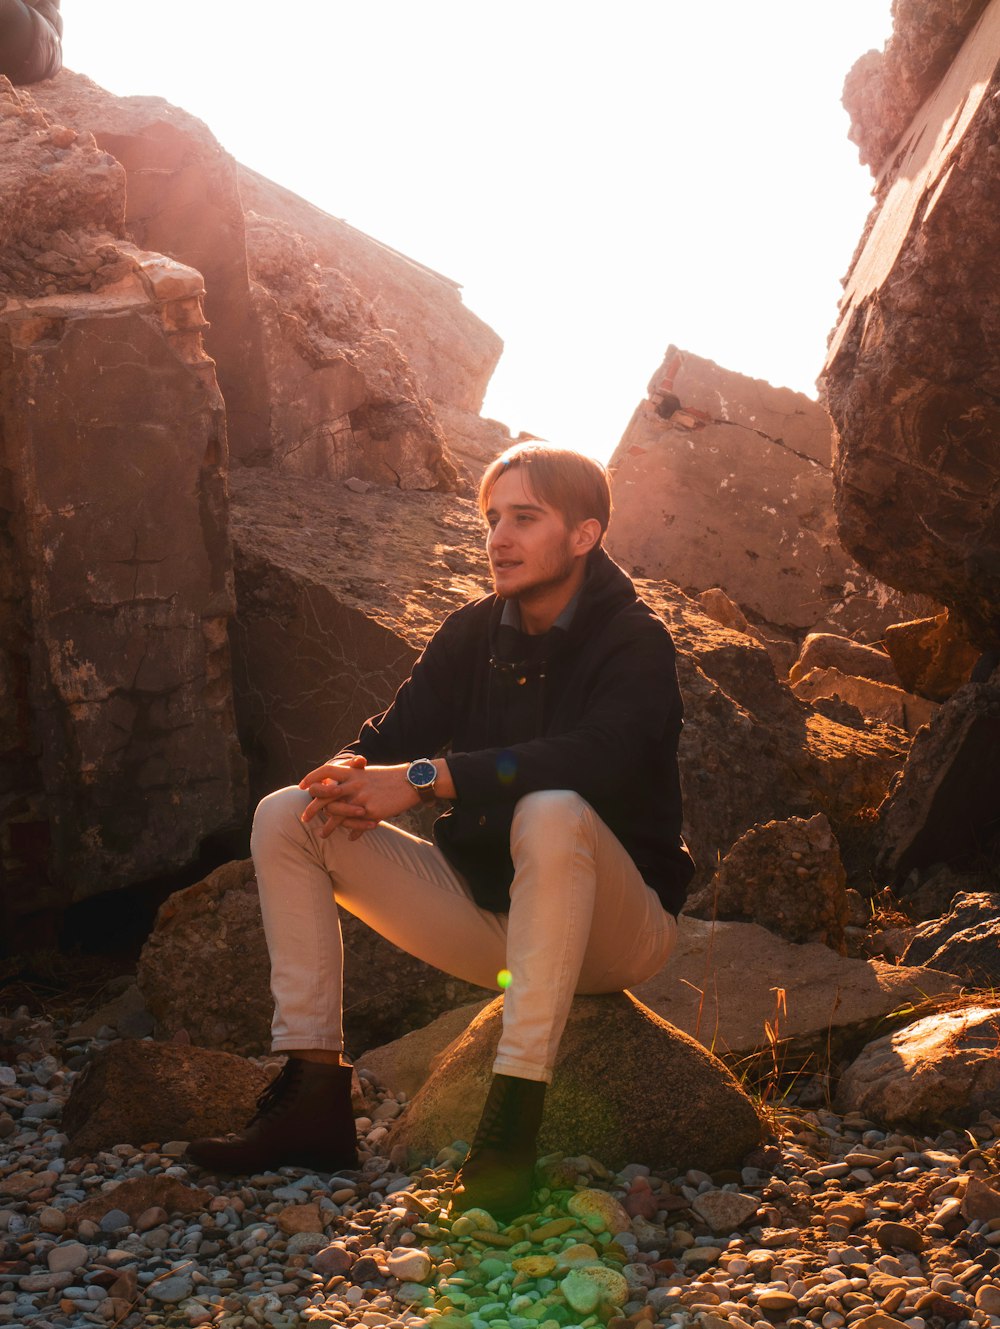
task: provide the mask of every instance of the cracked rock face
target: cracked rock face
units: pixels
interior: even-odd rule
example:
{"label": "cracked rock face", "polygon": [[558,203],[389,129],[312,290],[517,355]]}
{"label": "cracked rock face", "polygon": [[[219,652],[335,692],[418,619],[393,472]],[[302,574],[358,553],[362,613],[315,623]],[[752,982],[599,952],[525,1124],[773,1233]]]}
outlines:
{"label": "cracked rock face", "polygon": [[[3,841],[1,906],[14,917],[176,869],[195,856],[202,839],[242,816],[246,774],[236,741],[229,680],[228,622],[233,602],[224,481],[226,425],[213,366],[202,348],[201,275],[160,255],[139,251],[122,239],[123,178],[116,162],[94,149],[92,138],[53,124],[25,93],[12,94],[0,79],[0,132],[5,142],[4,169],[20,205],[6,210],[0,229],[0,268],[6,273],[6,294],[0,295],[0,533],[7,559],[0,608],[4,629],[0,695],[0,825]],[[44,208],[43,179],[59,182],[51,215]],[[69,268],[58,270],[48,254],[62,255]]]}
{"label": "cracked rock face", "polygon": [[811,628],[876,639],[886,625],[904,616],[902,598],[853,563],[841,547],[834,522],[830,422],[823,408],[803,395],[726,371],[710,362],[670,346],[611,461],[615,510],[608,542],[613,555],[641,576],[669,578],[691,595],[719,586],[753,618],[795,633]]}
{"label": "cracked rock face", "polygon": [[[996,441],[1000,426],[1000,380],[996,352],[1000,331],[1000,287],[995,276],[1000,220],[1000,177],[995,164],[1000,126],[1000,2],[991,0],[957,52],[952,41],[939,81],[913,115],[879,176],[876,206],[846,282],[839,320],[831,338],[825,378],[828,405],[837,429],[836,502],[841,535],[846,546],[869,572],[906,591],[923,593],[949,608],[957,625],[979,650],[1000,648],[1000,469]],[[941,11],[945,5],[898,6],[895,43],[912,39],[918,10]]]}

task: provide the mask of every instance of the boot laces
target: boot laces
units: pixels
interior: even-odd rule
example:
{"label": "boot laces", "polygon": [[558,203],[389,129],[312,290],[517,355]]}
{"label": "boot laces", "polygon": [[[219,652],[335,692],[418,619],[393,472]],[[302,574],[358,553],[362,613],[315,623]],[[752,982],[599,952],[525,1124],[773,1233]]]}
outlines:
{"label": "boot laces", "polygon": [[292,1092],[301,1076],[302,1063],[300,1059],[289,1057],[281,1071],[264,1089],[256,1101],[256,1111],[251,1121],[256,1122],[267,1116],[272,1116],[287,1109],[292,1099]]}
{"label": "boot laces", "polygon": [[506,1144],[511,1124],[505,1119],[506,1095],[495,1091],[488,1096],[475,1136],[475,1144],[478,1149],[489,1148],[500,1149]]}

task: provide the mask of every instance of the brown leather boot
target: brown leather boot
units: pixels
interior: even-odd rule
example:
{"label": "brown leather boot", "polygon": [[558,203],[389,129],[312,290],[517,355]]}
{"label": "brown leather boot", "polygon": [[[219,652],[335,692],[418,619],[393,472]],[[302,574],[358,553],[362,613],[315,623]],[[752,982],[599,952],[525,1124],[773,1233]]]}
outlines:
{"label": "brown leather boot", "polygon": [[479,1125],[466,1160],[455,1179],[451,1205],[453,1212],[460,1213],[472,1208],[483,1208],[497,1219],[505,1221],[528,1211],[530,1207],[536,1158],[535,1143],[543,1112],[546,1083],[498,1074],[494,1076]]}
{"label": "brown leather boot", "polygon": [[187,1147],[187,1157],[199,1166],[216,1173],[251,1174],[290,1165],[325,1172],[357,1167],[356,1130],[351,1105],[351,1066],[317,1063],[290,1056],[282,1070],[259,1097],[255,1114],[241,1133],[192,1141]]}

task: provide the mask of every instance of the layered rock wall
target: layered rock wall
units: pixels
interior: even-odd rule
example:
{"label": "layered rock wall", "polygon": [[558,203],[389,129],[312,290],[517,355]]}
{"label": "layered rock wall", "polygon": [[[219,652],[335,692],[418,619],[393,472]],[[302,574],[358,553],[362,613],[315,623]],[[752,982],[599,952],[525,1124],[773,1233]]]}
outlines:
{"label": "layered rock wall", "polygon": [[451,490],[461,483],[433,405],[473,422],[502,348],[499,337],[463,306],[457,285],[237,165],[198,119],[156,97],[119,98],[67,70],[38,89],[43,106],[59,121],[90,133],[125,169],[128,183],[126,225],[130,239],[143,248],[160,251],[201,272],[205,278],[206,348],[214,359],[226,404],[231,455],[235,463],[274,468],[319,478],[360,478],[407,488]]}
{"label": "layered rock wall", "polygon": [[[995,351],[1000,335],[1000,284],[995,273],[1000,226],[1000,177],[995,162],[1000,131],[1000,0],[985,5],[896,5],[897,28],[888,52],[874,67],[869,59],[851,82],[893,86],[893,49],[924,49],[923,68],[945,70],[916,109],[892,148],[878,176],[877,203],[848,277],[825,371],[826,396],[838,435],[835,475],[839,529],[845,545],[864,567],[897,588],[930,596],[947,606],[978,648],[1000,648],[1000,469],[996,441],[1000,426],[1000,369]],[[879,136],[881,92],[855,102],[862,136],[870,132],[875,155],[889,150]],[[928,50],[922,18],[950,9],[957,18],[939,44]],[[968,19],[979,17],[955,50]]]}
{"label": "layered rock wall", "polygon": [[226,422],[212,362],[203,351],[200,273],[122,241],[124,193],[122,169],[86,136],[53,124],[30,99],[0,79],[1,197],[7,202],[0,219],[0,468],[6,565],[0,605],[4,626],[0,729],[4,736],[0,814],[3,848],[0,900],[9,915],[24,914],[175,869],[195,857],[202,839],[244,815],[245,771],[234,733],[227,633],[234,602],[225,495]]}
{"label": "layered rock wall", "polygon": [[33,90],[40,105],[58,122],[93,134],[98,145],[120,163],[127,176],[126,225],[130,238],[144,249],[164,253],[201,272],[205,283],[205,347],[216,362],[219,384],[226,403],[230,447],[235,460],[266,456],[270,446],[270,417],[259,332],[251,307],[244,217],[234,160],[223,150],[206,126],[193,116],[158,97],[116,97],[83,76],[66,71]]}

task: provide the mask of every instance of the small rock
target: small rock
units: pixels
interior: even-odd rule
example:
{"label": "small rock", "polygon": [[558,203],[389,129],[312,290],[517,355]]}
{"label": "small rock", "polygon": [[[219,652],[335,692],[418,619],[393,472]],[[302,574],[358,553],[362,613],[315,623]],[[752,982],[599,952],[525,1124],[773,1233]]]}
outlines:
{"label": "small rock", "polygon": [[81,1268],[88,1262],[89,1254],[88,1247],[77,1241],[73,1241],[58,1244],[50,1249],[48,1253],[47,1262],[50,1270],[54,1273],[72,1272]]}
{"label": "small rock", "polygon": [[61,1233],[66,1229],[67,1221],[65,1212],[50,1206],[46,1206],[40,1211],[38,1220],[40,1231],[55,1234]]}
{"label": "small rock", "polygon": [[760,1309],[767,1311],[772,1311],[780,1313],[790,1311],[796,1308],[798,1303],[797,1297],[788,1292],[777,1289],[767,1289],[758,1296],[757,1304]]}
{"label": "small rock", "polygon": [[922,1234],[914,1227],[906,1223],[891,1221],[885,1221],[878,1224],[875,1231],[876,1239],[883,1250],[898,1248],[917,1253],[923,1250],[925,1244]]}
{"label": "small rock", "polygon": [[977,1308],[991,1316],[1000,1316],[1000,1287],[995,1284],[983,1283],[977,1290],[975,1296],[975,1304]]}
{"label": "small rock", "polygon": [[599,1262],[598,1252],[594,1246],[586,1243],[575,1243],[566,1248],[557,1255],[557,1267],[560,1271],[592,1265]]}
{"label": "small rock", "polygon": [[193,1289],[193,1280],[190,1273],[185,1272],[154,1281],[147,1288],[148,1295],[154,1299],[166,1304],[175,1304],[190,1296]]}
{"label": "small rock", "polygon": [[99,1223],[100,1230],[106,1233],[115,1233],[130,1225],[129,1215],[121,1209],[113,1208],[108,1211],[100,1218]]}
{"label": "small rock", "polygon": [[355,1262],[356,1257],[342,1246],[331,1244],[316,1252],[312,1260],[312,1267],[314,1271],[327,1278],[337,1275],[343,1275],[349,1272]]}
{"label": "small rock", "polygon": [[546,1277],[556,1270],[557,1264],[555,1257],[547,1255],[532,1255],[515,1258],[512,1262],[512,1266],[517,1273],[522,1273],[528,1278],[532,1279]]}
{"label": "small rock", "polygon": [[433,1269],[431,1257],[425,1251],[418,1248],[408,1248],[402,1247],[394,1250],[386,1257],[389,1274],[403,1282],[424,1283],[430,1275]]}
{"label": "small rock", "polygon": [[559,1284],[569,1305],[581,1315],[590,1315],[603,1303],[612,1306],[624,1305],[628,1298],[628,1288],[626,1280],[620,1273],[605,1266],[596,1265],[571,1271]]}
{"label": "small rock", "polygon": [[140,1214],[136,1220],[135,1226],[136,1230],[141,1233],[146,1232],[168,1221],[168,1213],[160,1206],[151,1206]]}
{"label": "small rock", "polygon": [[624,1207],[612,1196],[602,1191],[586,1188],[573,1194],[566,1205],[569,1213],[580,1219],[589,1230],[596,1233],[607,1231],[613,1235],[625,1231],[631,1231],[631,1221]]}
{"label": "small rock", "polygon": [[722,1190],[710,1190],[697,1195],[692,1204],[692,1210],[717,1234],[733,1232],[755,1215],[760,1203],[756,1197],[742,1193]]}
{"label": "small rock", "polygon": [[292,1235],[287,1244],[288,1255],[307,1254],[315,1254],[327,1247],[329,1240],[325,1233],[316,1231],[308,1232],[303,1231]]}
{"label": "small rock", "polygon": [[300,1233],[316,1233],[321,1230],[323,1225],[319,1203],[292,1204],[280,1212],[277,1217],[278,1226],[287,1234],[292,1235]]}

